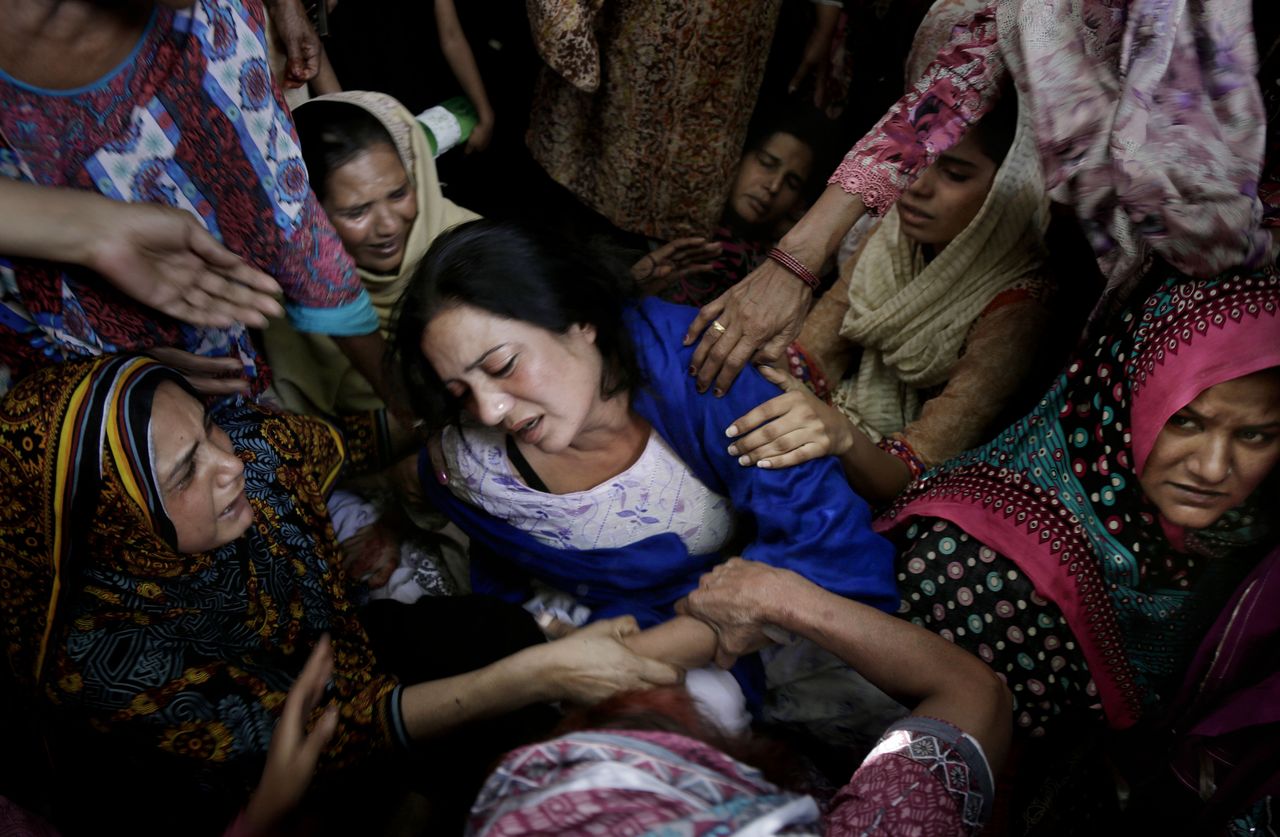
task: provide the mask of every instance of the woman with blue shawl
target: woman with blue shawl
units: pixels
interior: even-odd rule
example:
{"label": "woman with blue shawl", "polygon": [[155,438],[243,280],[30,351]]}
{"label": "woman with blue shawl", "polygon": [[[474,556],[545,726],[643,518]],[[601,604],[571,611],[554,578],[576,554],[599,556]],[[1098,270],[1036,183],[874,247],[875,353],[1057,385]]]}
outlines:
{"label": "woman with blue shawl", "polygon": [[[752,371],[724,398],[700,397],[688,372],[692,350],[679,344],[696,311],[651,299],[634,302],[624,287],[625,270],[611,270],[583,249],[508,223],[478,221],[455,228],[435,240],[400,304],[394,338],[416,409],[441,439],[436,457],[423,453],[420,470],[425,494],[473,538],[473,589],[518,602],[538,595],[561,621],[579,622],[619,614],[632,614],[646,630],[628,644],[634,651],[690,669],[703,669],[716,655],[716,634],[702,622],[673,614],[673,604],[696,587],[699,576],[733,554],[792,570],[828,590],[887,609],[896,601],[890,545],[871,531],[868,505],[850,490],[834,460],[816,461],[785,472],[741,468],[728,454],[724,428],[746,409],[777,394],[777,388]],[[748,658],[733,671],[748,698],[755,698],[762,683],[756,658]]]}

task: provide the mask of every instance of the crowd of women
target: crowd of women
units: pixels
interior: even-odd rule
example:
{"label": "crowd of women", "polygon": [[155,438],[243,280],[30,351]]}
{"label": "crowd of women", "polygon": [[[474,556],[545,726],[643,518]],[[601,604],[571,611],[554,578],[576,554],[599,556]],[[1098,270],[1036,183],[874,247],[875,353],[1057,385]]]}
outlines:
{"label": "crowd of women", "polygon": [[[1271,834],[1280,726],[1280,286],[1273,212],[1280,26],[1258,3],[939,0],[925,14],[904,66],[905,92],[816,191],[832,124],[810,108],[765,114],[747,129],[780,3],[528,3],[533,40],[543,61],[527,144],[549,177],[644,247],[638,252],[526,219],[484,218],[447,198],[435,165],[441,130],[384,92],[344,91],[296,0],[0,0],[0,432],[0,834],[154,833],[791,834],[971,834],[1113,828]],[[846,13],[822,0],[793,87],[827,105]],[[435,3],[442,47],[481,116],[469,153],[487,146],[495,118],[451,1]],[[1090,770],[1093,792],[1045,802],[1035,776]],[[320,95],[289,109],[282,91],[318,75]],[[735,49],[750,57],[719,79]]]}

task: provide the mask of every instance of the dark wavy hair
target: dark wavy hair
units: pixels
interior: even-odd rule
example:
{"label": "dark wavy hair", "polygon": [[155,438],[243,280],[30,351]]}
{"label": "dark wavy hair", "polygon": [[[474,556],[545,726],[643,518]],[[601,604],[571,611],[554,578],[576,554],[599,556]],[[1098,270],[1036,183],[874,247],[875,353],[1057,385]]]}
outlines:
{"label": "dark wavy hair", "polygon": [[348,102],[322,100],[304,103],[293,114],[303,159],[313,189],[321,203],[326,199],[329,175],[372,147],[384,145],[398,154],[393,138],[380,121],[365,109]]}
{"label": "dark wavy hair", "polygon": [[633,341],[622,319],[624,309],[636,299],[628,269],[605,250],[514,222],[485,219],[462,224],[437,237],[415,270],[395,310],[390,359],[400,370],[411,406],[431,431],[457,421],[461,407],[421,351],[422,336],[433,319],[443,311],[459,305],[473,306],[497,317],[528,323],[561,335],[577,324],[595,326],[595,344],[604,359],[601,395],[607,399],[641,385],[642,377]]}

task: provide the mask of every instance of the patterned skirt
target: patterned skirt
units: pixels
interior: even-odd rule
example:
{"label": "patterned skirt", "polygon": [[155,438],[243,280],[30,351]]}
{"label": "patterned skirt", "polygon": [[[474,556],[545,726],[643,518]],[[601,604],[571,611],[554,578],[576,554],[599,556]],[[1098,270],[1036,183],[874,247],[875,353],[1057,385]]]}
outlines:
{"label": "patterned skirt", "polygon": [[932,518],[914,520],[905,533],[908,544],[897,561],[897,577],[901,598],[899,615],[946,638],[982,659],[1005,681],[1013,695],[1016,730],[1021,735],[1043,736],[1067,720],[1099,722],[1103,716],[1096,690],[1083,655],[1059,607],[1041,597],[1013,561],[969,536],[953,522]]}

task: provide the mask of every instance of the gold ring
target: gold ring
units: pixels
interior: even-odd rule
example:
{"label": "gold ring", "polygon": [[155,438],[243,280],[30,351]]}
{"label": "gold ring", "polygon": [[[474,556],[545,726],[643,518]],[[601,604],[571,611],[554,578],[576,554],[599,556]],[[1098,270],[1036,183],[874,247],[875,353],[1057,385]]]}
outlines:
{"label": "gold ring", "polygon": [[715,330],[717,333],[722,334],[726,332],[727,328],[717,320],[714,320],[711,324],[711,328]]}

